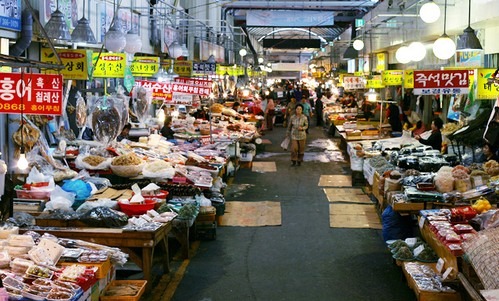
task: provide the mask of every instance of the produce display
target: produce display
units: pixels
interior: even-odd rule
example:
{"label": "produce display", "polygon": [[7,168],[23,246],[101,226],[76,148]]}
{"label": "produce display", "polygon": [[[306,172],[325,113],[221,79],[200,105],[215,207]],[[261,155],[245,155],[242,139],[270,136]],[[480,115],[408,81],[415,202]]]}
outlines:
{"label": "produce display", "polygon": [[454,290],[448,287],[443,285],[440,277],[430,266],[423,264],[415,262],[411,262],[404,265],[406,271],[415,282],[418,287],[419,291],[438,292],[455,292]]}

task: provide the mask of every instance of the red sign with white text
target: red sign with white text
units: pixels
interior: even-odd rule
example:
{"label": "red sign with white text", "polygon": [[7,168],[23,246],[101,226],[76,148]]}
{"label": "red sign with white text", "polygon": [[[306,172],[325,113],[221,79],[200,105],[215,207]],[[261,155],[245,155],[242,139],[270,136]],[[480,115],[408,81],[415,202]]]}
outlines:
{"label": "red sign with white text", "polygon": [[175,77],[175,82],[182,83],[190,85],[203,87],[212,89],[211,88],[213,83],[212,80],[198,79],[193,78],[189,78],[177,77],[176,79]]}
{"label": "red sign with white text", "polygon": [[15,113],[20,114],[22,107],[23,114],[46,115],[62,115],[63,95],[63,80],[62,75],[46,74],[38,74],[28,73],[24,74],[16,73],[0,73],[0,113],[14,114]]}
{"label": "red sign with white text", "polygon": [[173,92],[176,92],[188,94],[198,95],[206,97],[209,96],[212,90],[211,87],[207,87],[195,86],[176,82],[172,83],[162,83],[144,80],[140,80],[136,81],[136,85],[152,89],[153,98],[158,99],[164,99],[167,101],[171,101],[173,96]]}
{"label": "red sign with white text", "polygon": [[419,95],[446,94],[467,94],[469,91],[469,70],[432,70],[430,71],[414,71],[414,94]]}

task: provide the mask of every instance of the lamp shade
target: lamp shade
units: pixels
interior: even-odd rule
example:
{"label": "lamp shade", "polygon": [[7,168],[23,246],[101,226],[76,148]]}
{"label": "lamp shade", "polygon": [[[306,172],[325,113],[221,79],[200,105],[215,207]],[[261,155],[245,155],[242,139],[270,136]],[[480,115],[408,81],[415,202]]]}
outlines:
{"label": "lamp shade", "polygon": [[419,15],[423,22],[428,23],[433,23],[437,21],[439,19],[440,15],[440,9],[438,5],[432,0],[428,2],[421,6]]}
{"label": "lamp shade", "polygon": [[84,42],[93,44],[97,43],[93,32],[89,24],[89,21],[84,17],[83,16],[80,20],[79,19],[75,28],[71,34],[71,40],[74,42]]}
{"label": "lamp shade", "polygon": [[343,58],[347,60],[350,59],[356,59],[358,56],[358,52],[353,46],[349,46],[346,50],[344,54],[343,53]]}
{"label": "lamp shade", "polygon": [[189,57],[189,51],[186,45],[187,44],[183,44],[181,45],[182,49],[182,57]]}
{"label": "lamp shade", "polygon": [[364,42],[362,40],[358,39],[353,42],[353,48],[358,51],[363,49],[364,47]]}
{"label": "lamp shade", "polygon": [[413,42],[408,46],[409,50],[409,53],[411,61],[418,62],[424,59],[426,55],[426,49],[424,45],[420,42]]}
{"label": "lamp shade", "polygon": [[433,52],[436,57],[443,60],[446,60],[450,58],[455,54],[456,48],[454,41],[445,34],[443,34],[440,38],[435,41],[433,45]]}
{"label": "lamp shade", "polygon": [[458,37],[457,44],[457,50],[464,51],[476,51],[481,50],[483,49],[480,42],[477,37],[474,30],[470,27],[469,26],[464,30],[463,34]]}
{"label": "lamp shade", "polygon": [[177,58],[181,56],[182,56],[182,46],[176,41],[174,41],[169,47],[169,51],[170,57]]}
{"label": "lamp shade", "polygon": [[396,58],[398,62],[402,64],[406,64],[410,62],[411,60],[411,56],[410,52],[409,47],[405,46],[401,46],[396,52]]}
{"label": "lamp shade", "polygon": [[258,59],[258,63],[260,63],[260,64],[264,62],[264,58],[263,57],[259,57]]}
{"label": "lamp shade", "polygon": [[113,26],[106,32],[104,39],[104,45],[107,50],[113,52],[122,52],[126,45],[126,36],[120,31],[116,21]]}
{"label": "lamp shade", "polygon": [[142,41],[141,39],[135,30],[130,30],[126,35],[125,40],[126,38],[126,44],[124,49],[126,53],[128,53],[133,55],[138,52],[142,49]]}
{"label": "lamp shade", "polygon": [[66,22],[64,14],[58,9],[52,13],[50,18],[44,28],[47,34],[50,39],[65,40],[71,40],[71,36]]}
{"label": "lamp shade", "polygon": [[239,50],[239,54],[242,58],[243,57],[247,55],[247,50],[243,48]]}

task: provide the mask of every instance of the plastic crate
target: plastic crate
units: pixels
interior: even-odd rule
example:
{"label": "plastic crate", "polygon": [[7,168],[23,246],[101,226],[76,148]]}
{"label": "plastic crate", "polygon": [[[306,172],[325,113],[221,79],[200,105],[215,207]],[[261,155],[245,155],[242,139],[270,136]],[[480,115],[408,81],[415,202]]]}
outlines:
{"label": "plastic crate", "polygon": [[218,222],[215,221],[211,222],[196,222],[195,225],[195,239],[198,240],[216,240],[216,235],[217,223]]}

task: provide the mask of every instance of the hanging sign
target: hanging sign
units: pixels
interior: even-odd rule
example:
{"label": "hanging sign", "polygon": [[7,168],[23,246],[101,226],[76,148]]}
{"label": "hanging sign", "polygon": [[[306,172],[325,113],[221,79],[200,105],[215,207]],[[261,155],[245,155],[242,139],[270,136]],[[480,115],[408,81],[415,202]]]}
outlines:
{"label": "hanging sign", "polygon": [[368,79],[365,85],[365,88],[385,88],[385,85],[383,84],[382,77],[381,75],[375,75],[370,79]]}
{"label": "hanging sign", "polygon": [[[124,77],[126,62],[126,53],[101,53],[100,57],[95,68],[93,72],[93,78],[122,78]],[[99,55],[98,53],[93,53],[92,60],[93,65],[95,64]]]}
{"label": "hanging sign", "polygon": [[4,1],[0,7],[0,28],[18,31],[22,30],[21,29],[21,10],[22,6],[21,4],[21,0],[13,0],[11,1]]}
{"label": "hanging sign", "polygon": [[202,75],[200,76],[207,75],[212,75],[216,74],[216,63],[198,62],[193,62],[192,65],[192,72],[194,76],[197,75]]}
{"label": "hanging sign", "polygon": [[404,77],[403,82],[404,88],[409,89],[415,88],[414,87],[414,70],[404,70]]}
{"label": "hanging sign", "polygon": [[[59,56],[65,68],[60,71],[60,72],[66,80],[88,80],[89,67],[88,58],[92,55],[92,51],[88,50],[76,49],[56,49],[57,53]],[[41,53],[41,61],[47,63],[58,64],[55,53],[49,48],[42,48]],[[59,71],[55,70],[48,69],[44,69],[42,73],[49,74],[59,74]]]}
{"label": "hanging sign", "polygon": [[429,71],[414,71],[414,94],[419,95],[448,94],[467,94],[469,91],[469,70],[431,70]]}
{"label": "hanging sign", "polygon": [[403,79],[404,71],[400,70],[388,70],[382,72],[382,79],[383,85],[388,86],[401,86],[403,83]]}
{"label": "hanging sign", "polygon": [[[191,61],[187,61],[175,60],[174,65],[174,71],[180,76],[184,77],[188,77],[192,76],[193,68],[193,62]],[[169,63],[168,66],[169,68]]]}
{"label": "hanging sign", "polygon": [[364,89],[365,87],[364,77],[353,76],[344,76],[343,79],[343,86],[345,90],[349,90]]}
{"label": "hanging sign", "polygon": [[193,78],[189,78],[177,77],[179,78],[175,78],[175,82],[180,83],[207,88],[212,88],[213,81],[212,80],[198,79]]}
{"label": "hanging sign", "polygon": [[0,113],[4,113],[11,114],[11,113],[20,114],[22,107],[23,114],[50,115],[62,115],[63,87],[63,79],[62,75],[37,74],[27,74],[13,73],[0,73]]}
{"label": "hanging sign", "polygon": [[495,69],[477,69],[477,75],[475,75],[477,79],[477,92],[476,99],[495,99],[499,97],[499,86],[488,82],[488,78],[492,78],[492,75],[495,71]]}
{"label": "hanging sign", "polygon": [[212,91],[212,87],[203,87],[186,84],[181,83],[177,82],[171,83],[162,83],[144,80],[136,81],[136,86],[141,86],[147,88],[152,89],[152,95],[154,99],[163,99],[166,101],[172,101],[174,92],[195,95],[199,95],[203,97],[209,96]]}
{"label": "hanging sign", "polygon": [[172,102],[173,104],[186,105],[191,105],[193,100],[193,95],[181,93],[176,93],[175,91],[172,96]]}
{"label": "hanging sign", "polygon": [[130,69],[133,75],[136,76],[150,77],[154,75],[158,70],[159,68],[160,58],[158,57],[139,56],[135,56],[131,64]]}
{"label": "hanging sign", "polygon": [[385,70],[386,70],[386,53],[377,53],[376,56],[377,59],[376,64],[376,70],[377,72],[381,72]]}
{"label": "hanging sign", "polygon": [[456,62],[456,66],[461,67],[479,67],[483,65],[482,62],[483,51],[461,51],[457,50],[455,56]]}

